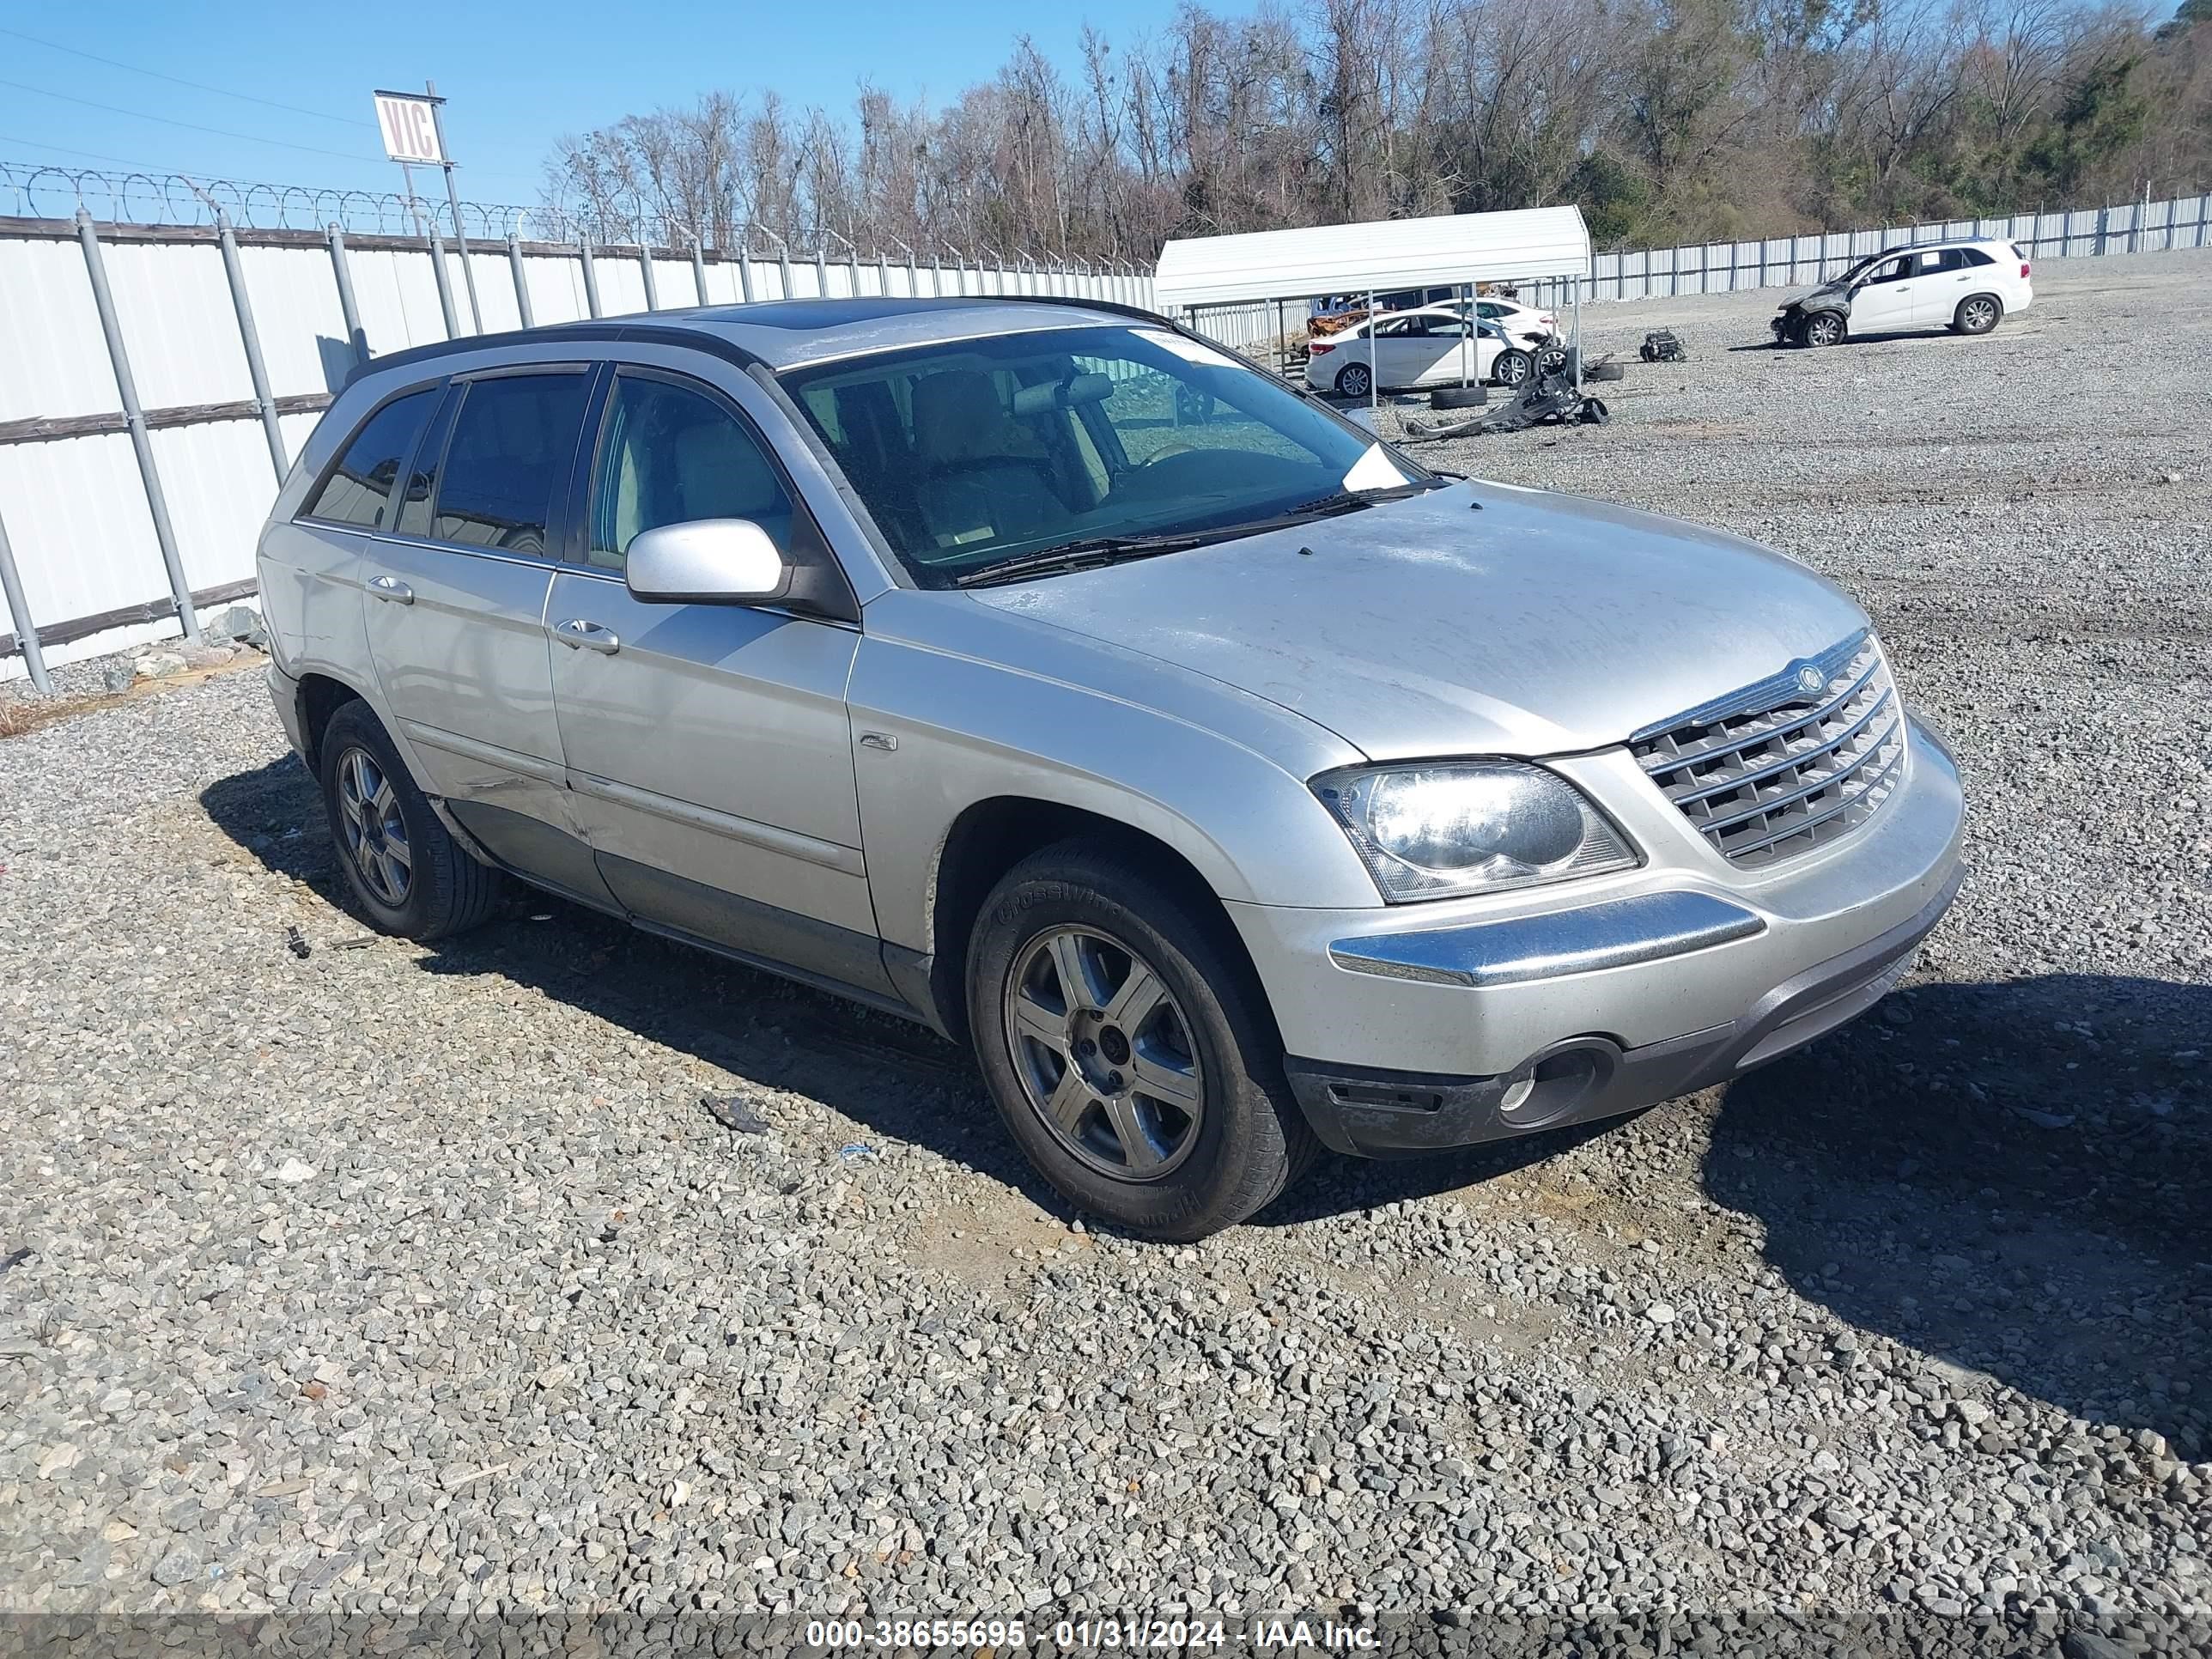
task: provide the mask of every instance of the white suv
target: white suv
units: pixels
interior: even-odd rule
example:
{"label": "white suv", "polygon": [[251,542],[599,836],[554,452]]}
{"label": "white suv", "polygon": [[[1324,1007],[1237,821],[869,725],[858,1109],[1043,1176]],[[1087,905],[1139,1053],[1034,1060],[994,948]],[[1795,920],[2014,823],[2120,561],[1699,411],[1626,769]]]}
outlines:
{"label": "white suv", "polygon": [[1847,337],[1947,328],[1968,336],[1988,333],[2003,317],[2026,309],[2033,301],[2030,260],[2008,241],[1978,239],[1886,250],[1857,263],[1837,278],[1784,304],[1771,325],[1778,343],[1809,346],[1837,345]]}

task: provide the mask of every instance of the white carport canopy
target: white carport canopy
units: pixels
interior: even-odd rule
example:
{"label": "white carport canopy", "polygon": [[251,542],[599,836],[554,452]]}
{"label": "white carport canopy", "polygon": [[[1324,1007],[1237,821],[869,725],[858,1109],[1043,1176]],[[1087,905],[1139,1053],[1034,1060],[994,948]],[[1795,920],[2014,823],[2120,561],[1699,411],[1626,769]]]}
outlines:
{"label": "white carport canopy", "polygon": [[1514,282],[1587,277],[1592,256],[1589,234],[1578,207],[1566,205],[1497,212],[1443,216],[1171,240],[1161,251],[1154,277],[1155,303],[1164,312],[1212,306],[1484,282]]}

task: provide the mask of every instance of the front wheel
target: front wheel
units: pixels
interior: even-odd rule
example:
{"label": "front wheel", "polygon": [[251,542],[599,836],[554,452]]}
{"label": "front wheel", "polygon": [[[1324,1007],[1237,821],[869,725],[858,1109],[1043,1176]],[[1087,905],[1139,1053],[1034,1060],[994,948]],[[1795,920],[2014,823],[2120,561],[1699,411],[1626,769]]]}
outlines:
{"label": "front wheel", "polygon": [[1336,376],[1335,387],[1340,394],[1354,399],[1363,399],[1369,397],[1373,388],[1371,371],[1364,365],[1355,363],[1346,366]]}
{"label": "front wheel", "polygon": [[1073,1203],[1143,1237],[1175,1243],[1199,1239],[1247,1218],[1276,1197],[1318,1147],[1282,1076],[1279,1047],[1251,975],[1176,896],[1110,845],[1070,842],[1032,855],[1006,875],[985,902],[970,941],[968,993],[969,1021],[982,1073],[1009,1131],[1038,1170]]}
{"label": "front wheel", "polygon": [[1798,326],[1798,337],[1803,345],[1817,348],[1829,347],[1840,343],[1846,332],[1844,319],[1834,312],[1818,312],[1808,317]]}
{"label": "front wheel", "polygon": [[1955,312],[1953,325],[1955,331],[1966,335],[1985,335],[1996,327],[2002,316],[2002,305],[1994,297],[1988,295],[1972,295],[1961,302]]}

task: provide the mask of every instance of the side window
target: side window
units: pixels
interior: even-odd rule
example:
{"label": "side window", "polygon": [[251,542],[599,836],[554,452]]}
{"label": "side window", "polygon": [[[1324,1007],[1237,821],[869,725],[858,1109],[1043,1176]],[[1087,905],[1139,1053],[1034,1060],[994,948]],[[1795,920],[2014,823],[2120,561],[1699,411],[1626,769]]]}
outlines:
{"label": "side window", "polygon": [[641,532],[670,524],[720,518],[748,520],[760,526],[781,548],[790,549],[793,506],[776,470],[754,434],[719,402],[702,393],[650,376],[618,374],[607,404],[605,433],[595,471],[587,560],[593,565],[620,570],[631,542]]}
{"label": "side window", "polygon": [[1876,283],[1884,283],[1903,280],[1911,274],[1913,267],[1913,256],[1906,255],[1887,262],[1875,271],[1872,280]]}
{"label": "side window", "polygon": [[412,463],[398,520],[398,532],[402,536],[428,538],[431,532],[431,505],[441,464],[450,437],[453,422],[466,390],[465,384],[448,386]]}
{"label": "side window", "polygon": [[1948,269],[1956,268],[1950,256],[1942,250],[1923,251],[1917,257],[1917,264],[1918,274],[1931,274]]}
{"label": "side window", "polygon": [[588,376],[574,373],[494,377],[468,383],[435,489],[431,533],[434,539],[503,550],[543,555],[545,550],[554,491],[572,465],[584,412]]}
{"label": "side window", "polygon": [[364,529],[376,529],[384,525],[392,483],[430,412],[438,392],[433,387],[394,399],[370,416],[346,445],[335,468],[324,479],[304,508],[304,516]]}
{"label": "side window", "polygon": [[1990,255],[1980,249],[1969,247],[1952,250],[1952,256],[1956,258],[1958,269],[1987,266],[1995,263]]}

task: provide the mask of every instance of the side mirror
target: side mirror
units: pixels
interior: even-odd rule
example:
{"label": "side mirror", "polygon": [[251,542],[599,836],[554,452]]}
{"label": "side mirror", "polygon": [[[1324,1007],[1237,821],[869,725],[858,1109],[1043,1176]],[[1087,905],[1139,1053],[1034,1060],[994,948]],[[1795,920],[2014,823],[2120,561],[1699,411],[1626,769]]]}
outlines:
{"label": "side mirror", "polygon": [[752,604],[774,602],[789,595],[793,568],[768,535],[756,522],[735,519],[712,519],[673,524],[643,531],[632,540],[625,561],[625,583],[633,596],[644,602]]}

